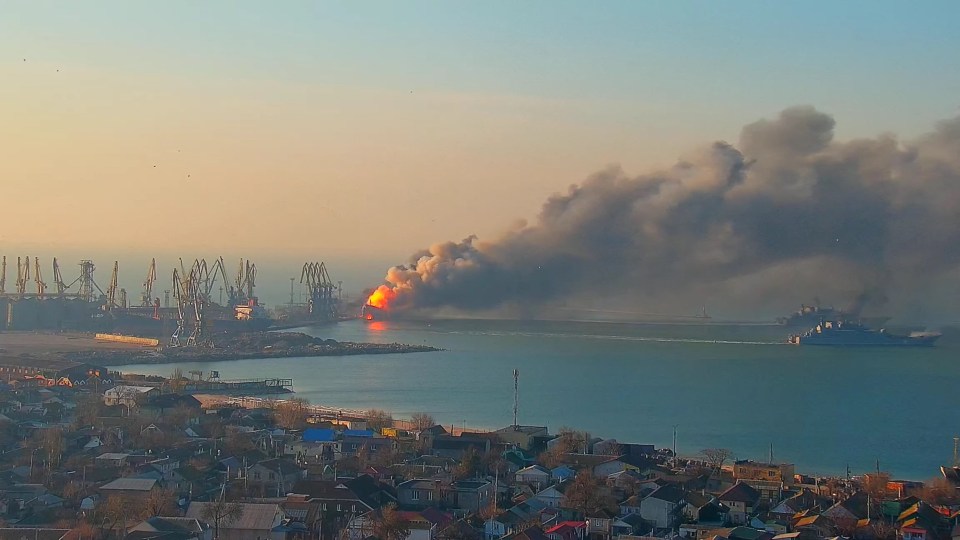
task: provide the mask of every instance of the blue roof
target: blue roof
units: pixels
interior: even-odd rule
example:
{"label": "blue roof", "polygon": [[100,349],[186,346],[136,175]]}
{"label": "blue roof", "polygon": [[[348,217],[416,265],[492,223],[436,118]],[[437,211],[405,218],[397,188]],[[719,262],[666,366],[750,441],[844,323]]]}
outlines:
{"label": "blue roof", "polygon": [[302,438],[304,442],[330,442],[336,440],[336,432],[334,429],[324,428],[312,428],[304,430]]}
{"label": "blue roof", "polygon": [[344,436],[361,437],[373,437],[375,433],[371,430],[357,430],[347,429],[343,431]]}

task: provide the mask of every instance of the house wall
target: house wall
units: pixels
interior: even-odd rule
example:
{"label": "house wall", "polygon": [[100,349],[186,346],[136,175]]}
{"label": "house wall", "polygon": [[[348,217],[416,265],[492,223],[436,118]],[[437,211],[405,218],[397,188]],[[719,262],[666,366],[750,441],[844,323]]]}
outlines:
{"label": "house wall", "polygon": [[617,460],[597,465],[593,468],[593,475],[599,478],[605,478],[609,475],[624,471],[626,467],[624,463]]}
{"label": "house wall", "polygon": [[516,481],[520,483],[537,483],[542,486],[547,485],[550,481],[550,474],[539,471],[529,471],[516,475]]}
{"label": "house wall", "polygon": [[747,513],[747,509],[745,503],[741,502],[724,501],[720,501],[729,508],[728,516],[732,524],[739,525],[746,523]]}
{"label": "house wall", "polygon": [[654,523],[657,528],[666,528],[671,526],[675,520],[674,515],[677,505],[673,503],[652,497],[648,497],[641,501],[640,515],[646,520]]}

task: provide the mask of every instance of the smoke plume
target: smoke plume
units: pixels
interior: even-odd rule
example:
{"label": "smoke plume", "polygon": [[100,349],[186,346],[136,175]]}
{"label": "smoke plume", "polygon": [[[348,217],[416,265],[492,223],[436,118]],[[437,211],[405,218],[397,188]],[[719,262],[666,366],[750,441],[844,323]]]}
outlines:
{"label": "smoke plume", "polygon": [[617,167],[604,170],[546,201],[536,220],[487,243],[471,237],[459,242],[442,242],[413,255],[408,265],[390,268],[385,281],[393,292],[392,309],[451,308],[470,311],[509,308],[529,310],[564,305],[636,306],[638,311],[698,309],[702,302],[728,302],[751,307],[766,306],[781,312],[818,295],[841,307],[844,302],[866,305],[881,299],[908,301],[936,283],[956,277],[960,258],[960,118],[941,122],[934,131],[907,143],[890,136],[839,142],[833,140],[834,119],[808,106],[786,109],[775,119],[756,122],[743,127],[737,146],[719,141],[679,161],[671,169],[630,177]]}

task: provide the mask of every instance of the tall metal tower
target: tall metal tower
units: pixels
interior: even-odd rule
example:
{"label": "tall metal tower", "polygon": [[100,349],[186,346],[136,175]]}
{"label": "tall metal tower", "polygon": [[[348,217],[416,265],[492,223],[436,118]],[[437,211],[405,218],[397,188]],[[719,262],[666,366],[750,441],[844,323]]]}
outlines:
{"label": "tall metal tower", "polygon": [[80,262],[81,272],[79,290],[79,297],[86,302],[92,302],[95,300],[94,291],[96,287],[93,277],[94,272],[96,268],[93,262],[89,260],[83,260]]}

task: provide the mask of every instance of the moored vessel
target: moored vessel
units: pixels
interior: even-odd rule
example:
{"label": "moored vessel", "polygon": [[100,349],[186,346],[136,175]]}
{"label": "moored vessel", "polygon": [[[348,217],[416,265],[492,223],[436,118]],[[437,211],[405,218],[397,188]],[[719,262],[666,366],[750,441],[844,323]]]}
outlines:
{"label": "moored vessel", "polygon": [[839,346],[868,346],[931,347],[939,338],[941,334],[933,332],[914,332],[908,335],[899,335],[891,334],[883,330],[873,330],[857,323],[841,321],[823,321],[810,330],[802,334],[791,335],[788,340],[789,344],[800,345]]}

